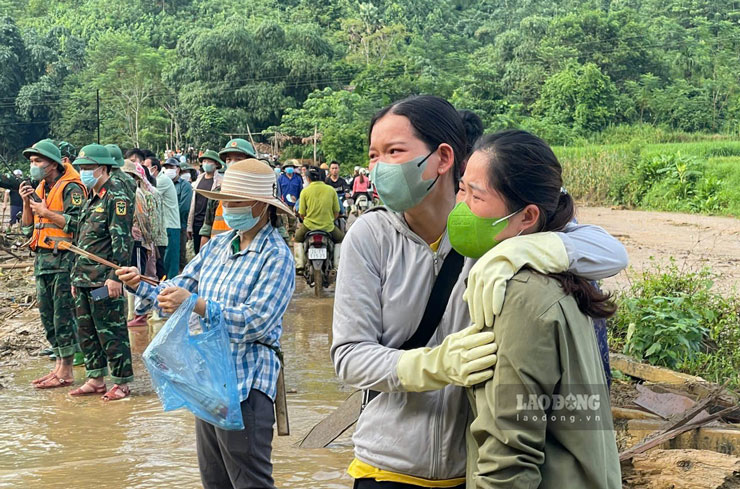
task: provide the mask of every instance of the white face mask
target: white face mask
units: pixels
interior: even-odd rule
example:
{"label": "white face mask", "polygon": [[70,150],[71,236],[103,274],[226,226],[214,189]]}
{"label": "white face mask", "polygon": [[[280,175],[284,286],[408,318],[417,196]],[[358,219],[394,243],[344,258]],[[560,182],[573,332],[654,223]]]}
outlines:
{"label": "white face mask", "polygon": [[182,181],[190,182],[191,180],[191,174],[189,173],[183,173],[180,177]]}
{"label": "white face mask", "polygon": [[177,177],[177,170],[173,168],[168,168],[163,171],[166,176],[173,180]]}

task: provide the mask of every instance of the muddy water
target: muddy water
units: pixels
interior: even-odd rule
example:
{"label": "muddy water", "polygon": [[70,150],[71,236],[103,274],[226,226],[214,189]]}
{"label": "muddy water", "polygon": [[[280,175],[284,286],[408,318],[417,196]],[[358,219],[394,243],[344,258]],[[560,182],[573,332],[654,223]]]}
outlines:
{"label": "muddy water", "polygon": [[[48,369],[51,363],[45,359],[35,359],[14,373],[0,393],[0,488],[57,488],[98,489],[102,487],[121,488],[200,488],[195,448],[193,416],[185,411],[163,413],[159,402],[151,387],[140,357],[149,340],[149,333],[144,329],[131,332],[137,378],[132,385],[132,398],[107,404],[97,397],[71,398],[66,394],[69,389],[35,390],[28,385],[31,380]],[[352,482],[344,472],[352,456],[350,439],[346,434],[325,450],[299,450],[295,445],[310,428],[349,395],[336,380],[329,358],[328,350],[331,340],[332,298],[314,299],[301,282],[284,321],[283,347],[286,355],[286,386],[288,390],[291,436],[274,438],[272,455],[276,485],[280,488],[310,488],[341,489],[351,487]],[[76,385],[84,381],[84,368],[75,367]]]}

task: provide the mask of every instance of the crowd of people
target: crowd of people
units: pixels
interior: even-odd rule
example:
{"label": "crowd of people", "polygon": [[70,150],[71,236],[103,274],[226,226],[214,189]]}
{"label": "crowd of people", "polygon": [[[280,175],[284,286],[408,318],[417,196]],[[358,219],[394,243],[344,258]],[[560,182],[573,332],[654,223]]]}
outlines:
{"label": "crowd of people", "polygon": [[[220,151],[206,150],[190,162],[181,154],[166,155],[163,163],[150,151],[133,147],[123,154],[117,146],[86,145],[75,158],[67,145],[44,139],[25,151],[34,185],[19,183],[22,225],[36,254],[35,269],[41,319],[56,358],[55,369],[33,381],[39,390],[73,385],[72,365],[75,352],[83,353],[87,380],[69,395],[102,395],[107,401],[127,398],[133,374],[127,328],[145,324],[152,309],[168,315],[196,293],[194,315],[207,332],[215,313],[228,330],[246,430],[229,432],[196,419],[196,447],[204,488],[274,487],[270,460],[283,316],[294,291],[296,270],[302,266],[301,246],[289,247],[290,239],[299,244],[309,230],[321,229],[344,247],[338,265],[330,356],[340,380],[367,393],[353,437],[355,457],[348,469],[356,488],[413,488],[584,487],[610,489],[622,486],[609,404],[609,371],[604,319],[615,312],[613,301],[592,282],[618,273],[628,264],[624,247],[601,228],[574,222],[574,203],[563,182],[561,165],[546,142],[526,131],[512,130],[485,135],[479,117],[435,96],[414,96],[386,106],[370,120],[368,169],[356,167],[351,179],[342,178],[338,161],[317,167],[262,157],[246,139],[231,139]],[[383,203],[357,219],[347,234],[336,219],[346,213],[347,202],[364,199]],[[575,412],[561,413],[540,400],[571,397],[588,400]],[[120,267],[116,271],[92,259],[91,253]]]}

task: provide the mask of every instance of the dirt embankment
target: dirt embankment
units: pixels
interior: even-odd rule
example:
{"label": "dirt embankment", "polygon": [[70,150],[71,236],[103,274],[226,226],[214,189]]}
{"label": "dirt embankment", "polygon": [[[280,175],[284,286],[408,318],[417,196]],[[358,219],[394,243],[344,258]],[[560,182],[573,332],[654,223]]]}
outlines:
{"label": "dirt embankment", "polygon": [[[599,207],[578,207],[578,222],[598,225],[604,228],[621,241],[627,249],[630,259],[630,267],[637,272],[654,266],[655,261],[666,264],[672,256],[680,268],[697,269],[708,265],[716,273],[722,275],[715,285],[720,292],[731,292],[734,288],[740,291],[740,219],[676,213],[621,210]],[[604,281],[606,287],[611,289],[628,287],[631,273],[629,269],[614,277]]]}

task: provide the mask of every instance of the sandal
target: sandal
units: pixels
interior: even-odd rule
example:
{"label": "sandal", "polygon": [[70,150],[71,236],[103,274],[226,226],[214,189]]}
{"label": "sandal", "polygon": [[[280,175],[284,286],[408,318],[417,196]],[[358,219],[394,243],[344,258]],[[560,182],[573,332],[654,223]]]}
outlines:
{"label": "sandal", "polygon": [[69,392],[69,396],[80,396],[95,395],[106,392],[107,386],[104,384],[100,386],[96,386],[92,384],[88,381],[80,387],[76,389]]}
{"label": "sandal", "polygon": [[47,381],[56,376],[55,372],[54,371],[50,371],[49,373],[41,377],[36,379],[31,382],[32,385],[37,385]]}
{"label": "sandal", "polygon": [[102,395],[102,400],[107,401],[111,401],[124,399],[130,395],[130,388],[126,385],[122,385],[114,384],[113,388],[109,391],[103,396]]}
{"label": "sandal", "polygon": [[52,377],[41,383],[34,385],[38,389],[49,389],[69,386],[74,383],[74,378],[70,379],[66,379],[58,376],[55,373]]}

